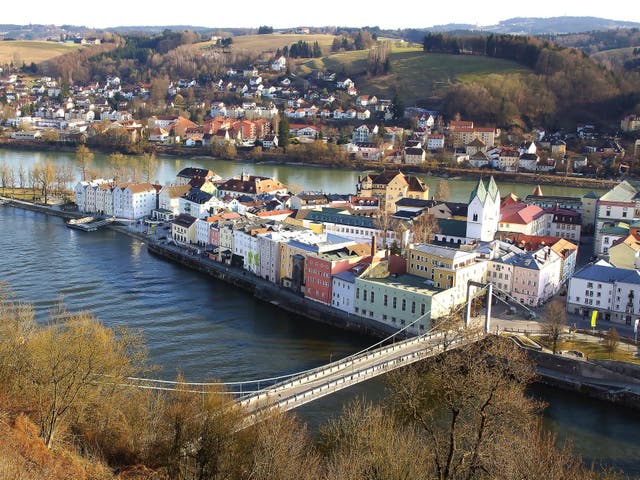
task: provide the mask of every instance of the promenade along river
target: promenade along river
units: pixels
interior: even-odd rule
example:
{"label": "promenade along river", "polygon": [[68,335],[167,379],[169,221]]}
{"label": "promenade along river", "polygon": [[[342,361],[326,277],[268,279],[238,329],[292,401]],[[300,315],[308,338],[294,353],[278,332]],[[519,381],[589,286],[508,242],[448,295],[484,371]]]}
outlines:
{"label": "promenade along river", "polygon": [[[263,378],[313,367],[355,352],[373,343],[375,339],[348,333],[283,312],[271,305],[256,301],[249,295],[197,273],[149,255],[143,243],[109,230],[87,233],[66,228],[61,219],[0,205],[0,281],[7,281],[20,299],[33,304],[39,320],[43,320],[61,297],[69,310],[90,310],[107,326],[127,325],[142,329],[150,350],[151,362],[161,367],[160,376],[171,380],[179,371],[195,382],[212,378],[230,381]],[[602,461],[623,469],[631,475],[640,476],[640,416],[635,413],[568,393],[536,387],[532,393],[549,402],[544,423],[563,438],[572,439],[578,451],[589,461]],[[357,173],[309,168],[259,166],[250,172],[275,176],[313,188],[344,192],[351,191]],[[314,428],[341,409],[343,403],[361,394],[374,401],[384,396],[384,380],[374,380],[302,407],[296,412]],[[243,166],[232,162],[203,162],[195,164],[212,168],[224,176],[239,172]],[[0,160],[31,161],[32,153],[16,153],[17,158],[0,149]],[[162,159],[161,166],[175,170],[192,164],[185,161]],[[71,162],[72,156],[57,155],[58,161]],[[452,189],[466,184],[457,181]],[[463,201],[468,191],[458,194]]]}

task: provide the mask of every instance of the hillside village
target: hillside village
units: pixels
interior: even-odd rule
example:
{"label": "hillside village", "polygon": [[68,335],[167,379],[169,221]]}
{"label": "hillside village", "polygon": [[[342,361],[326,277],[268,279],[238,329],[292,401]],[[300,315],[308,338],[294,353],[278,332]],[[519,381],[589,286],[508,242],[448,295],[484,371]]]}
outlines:
{"label": "hillside village", "polygon": [[[398,170],[385,170],[378,174],[361,176],[354,195],[334,195],[317,192],[290,193],[286,186],[275,179],[245,174],[224,180],[210,170],[185,167],[170,185],[118,183],[107,180],[79,181],[74,190],[77,207],[82,212],[144,223],[149,237],[238,268],[315,301],[398,329],[413,323],[409,331],[416,333],[430,328],[432,323],[465,302],[467,281],[491,282],[500,296],[528,308],[537,308],[559,293],[566,294],[569,312],[583,314],[596,308],[607,321],[628,323],[640,310],[640,297],[636,293],[640,278],[640,184],[624,181],[601,197],[591,193],[580,198],[545,196],[540,186],[523,200],[512,194],[502,195],[493,177],[478,181],[466,204],[434,199],[425,183]],[[596,230],[594,253],[601,259],[575,272],[581,235]],[[593,288],[595,271],[598,286]]]}
{"label": "hillside village", "polygon": [[[396,102],[360,91],[352,79],[328,71],[316,71],[302,79],[288,72],[287,58],[281,55],[270,64],[228,69],[221,78],[214,79],[207,88],[213,91],[213,102],[200,100],[205,87],[195,79],[172,79],[164,88],[141,82],[126,86],[118,76],[109,76],[100,82],[64,84],[50,77],[31,78],[15,73],[0,76],[0,97],[5,105],[3,110],[5,136],[15,143],[80,144],[132,153],[182,149],[186,155],[191,150],[232,158],[240,153],[257,158],[270,151],[284,158],[302,154],[285,148],[291,143],[306,145],[316,143],[336,145],[325,160],[310,152],[303,160],[313,162],[374,162],[382,164],[500,170],[506,172],[536,172],[612,178],[631,172],[640,151],[640,140],[627,152],[618,139],[621,132],[631,136],[640,130],[640,117],[632,114],[622,118],[618,132],[599,132],[594,125],[579,124],[574,132],[547,130],[541,126],[518,140],[490,125],[476,125],[473,120],[444,119],[439,112],[416,107],[404,107]],[[164,102],[164,114],[151,114],[152,93]],[[158,94],[154,89],[167,88]]]}

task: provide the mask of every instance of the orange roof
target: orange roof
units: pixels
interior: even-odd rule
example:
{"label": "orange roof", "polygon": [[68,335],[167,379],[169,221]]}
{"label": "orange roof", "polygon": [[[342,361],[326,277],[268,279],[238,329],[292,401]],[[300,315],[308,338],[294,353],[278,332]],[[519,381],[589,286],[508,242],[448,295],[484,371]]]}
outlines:
{"label": "orange roof", "polygon": [[551,246],[551,250],[557,253],[564,258],[566,257],[578,249],[578,246],[569,241],[565,239],[561,238],[561,239]]}

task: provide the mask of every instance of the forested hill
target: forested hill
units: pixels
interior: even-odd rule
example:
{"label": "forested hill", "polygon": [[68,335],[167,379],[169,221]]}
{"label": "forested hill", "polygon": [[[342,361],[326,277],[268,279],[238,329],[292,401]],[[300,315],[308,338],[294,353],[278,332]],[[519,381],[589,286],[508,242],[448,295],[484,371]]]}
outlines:
{"label": "forested hill", "polygon": [[491,75],[455,85],[449,91],[444,103],[446,112],[451,115],[459,113],[466,117],[478,119],[504,126],[541,123],[548,125],[581,122],[603,123],[613,121],[640,101],[640,78],[634,74],[606,69],[580,50],[563,48],[550,41],[533,37],[508,35],[450,35],[438,33],[430,33],[424,37],[423,46],[425,52],[461,55],[478,55],[513,60],[532,69],[532,75]]}

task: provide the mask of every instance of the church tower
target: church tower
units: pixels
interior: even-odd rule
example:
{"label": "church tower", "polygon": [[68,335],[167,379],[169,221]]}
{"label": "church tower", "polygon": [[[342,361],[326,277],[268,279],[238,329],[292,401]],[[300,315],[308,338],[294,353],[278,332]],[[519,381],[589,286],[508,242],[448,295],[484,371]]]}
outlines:
{"label": "church tower", "polygon": [[482,241],[493,241],[498,228],[500,213],[500,196],[497,185],[493,177],[486,183],[481,179],[479,179],[477,185],[471,193],[468,208],[466,231],[466,238]]}

